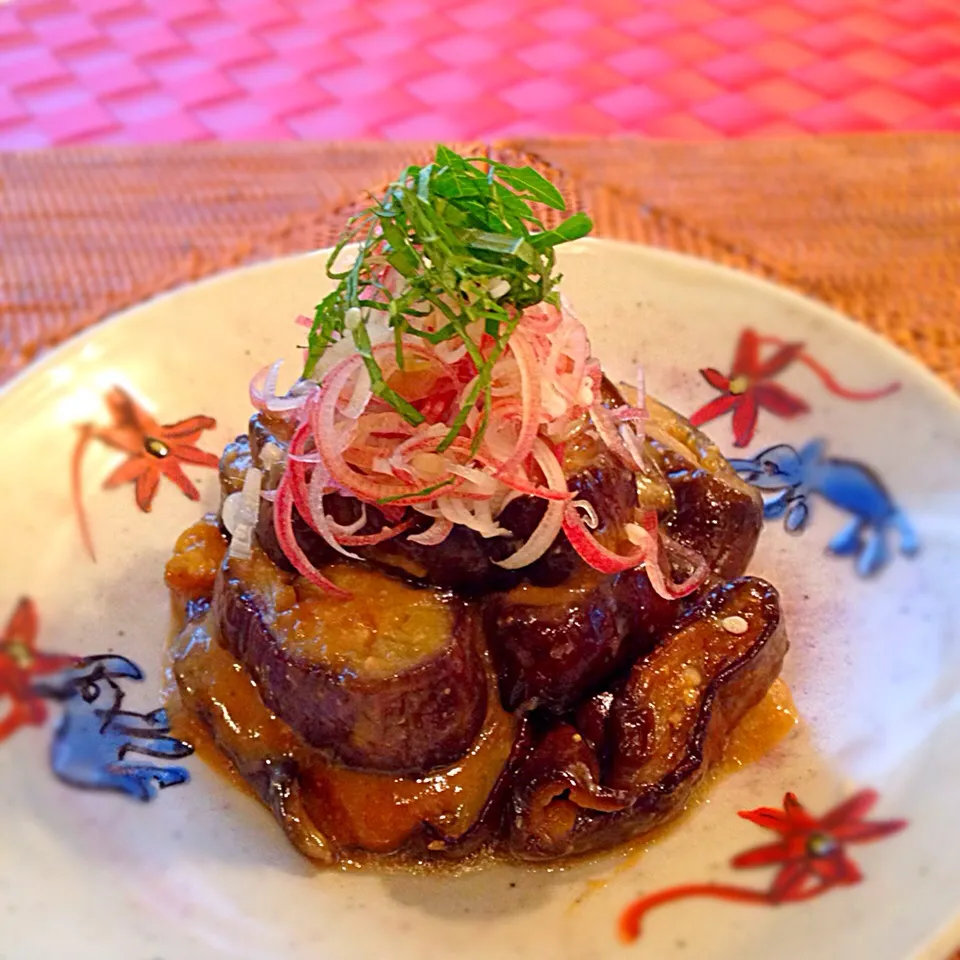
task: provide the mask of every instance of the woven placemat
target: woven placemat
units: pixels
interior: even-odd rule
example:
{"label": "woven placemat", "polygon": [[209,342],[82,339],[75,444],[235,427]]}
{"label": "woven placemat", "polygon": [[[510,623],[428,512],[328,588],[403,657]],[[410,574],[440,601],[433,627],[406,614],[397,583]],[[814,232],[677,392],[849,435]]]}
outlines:
{"label": "woven placemat", "polygon": [[638,223],[634,234],[647,241],[715,259],[771,278],[831,304],[893,340],[955,385],[960,387],[960,136],[929,134],[714,142],[704,144],[609,142],[600,151],[583,142],[539,141],[526,147],[581,182],[605,188],[621,230],[630,219]]}
{"label": "woven placemat", "polygon": [[[960,136],[913,135],[718,142],[698,145],[643,141],[512,141],[494,148],[507,157],[534,163],[559,183],[572,207],[590,211],[598,234],[659,245],[741,267],[822,299],[894,340],[956,386],[960,386]],[[291,143],[278,145],[213,144],[127,149],[68,149],[47,152],[0,154],[0,377],[7,376],[42,351],[113,311],[169,287],[249,260],[326,245],[337,235],[350,200],[430,151],[424,144]]]}
{"label": "woven placemat", "polygon": [[0,380],[42,351],[116,310],[178,284],[249,260],[310,248],[303,234],[287,237],[294,225],[341,206],[368,186],[394,174],[416,150],[408,146],[349,144],[325,147],[294,143],[279,145],[177,145],[136,149],[96,148],[0,154]]}

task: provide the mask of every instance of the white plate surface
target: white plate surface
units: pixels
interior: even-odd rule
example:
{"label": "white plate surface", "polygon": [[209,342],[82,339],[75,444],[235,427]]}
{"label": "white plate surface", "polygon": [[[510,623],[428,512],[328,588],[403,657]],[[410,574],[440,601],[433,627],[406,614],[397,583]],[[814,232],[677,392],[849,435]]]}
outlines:
{"label": "white plate surface", "polygon": [[[73,790],[53,778],[46,759],[58,706],[45,726],[23,728],[0,745],[1,956],[23,960],[120,957],[141,960],[205,957],[358,960],[365,958],[608,958],[626,956],[707,960],[943,957],[960,938],[960,585],[960,401],[913,361],[833,311],[771,285],[697,260],[614,242],[586,241],[560,252],[564,289],[591,332],[593,348],[613,377],[631,379],[637,361],[645,364],[648,390],[687,414],[718,395],[696,372],[708,366],[727,374],[743,328],[806,344],[806,351],[848,387],[864,389],[899,380],[899,392],[868,403],[836,397],[804,363],[792,363],[775,381],[810,404],[810,412],[787,420],[762,410],[749,455],[774,444],[825,438],[829,454],[872,466],[916,528],[923,548],[915,559],[894,555],[877,577],[858,577],[852,558],[827,555],[826,543],[851,517],[813,495],[808,529],[798,538],[770,521],[753,568],[782,589],[792,644],[785,672],[805,723],[766,759],[721,782],[692,815],[638,858],[614,854],[558,872],[495,866],[457,878],[318,872],[291,850],[266,812],[193,757],[185,761],[193,780],[141,805],[119,795]],[[0,619],[22,594],[34,598],[40,613],[39,647],[85,654],[121,652],[148,674],[124,704],[143,711],[156,706],[169,611],[161,571],[176,535],[217,499],[215,471],[188,468],[203,497],[197,505],[164,479],[150,515],[137,510],[129,485],[107,493],[98,488],[117,456],[95,445],[84,463],[85,498],[99,555],[95,565],[83,553],[70,500],[70,458],[78,422],[105,421],[103,394],[113,384],[125,385],[166,424],[200,412],[218,419],[199,444],[214,453],[246,426],[248,378],[278,355],[297,359],[295,315],[309,312],[328,287],[319,254],[238,270],[157,298],[92,329],[34,365],[0,395],[0,430],[7,465],[0,479],[6,548],[0,556]],[[874,844],[849,848],[867,880],[804,904],[774,909],[687,899],[649,916],[642,939],[626,947],[616,937],[617,915],[636,894],[691,880],[766,886],[773,871],[731,871],[730,856],[775,838],[735,816],[739,809],[778,804],[787,789],[818,813],[864,784],[880,791],[876,817],[909,819],[907,830]],[[729,415],[706,428],[729,456],[736,454]]]}

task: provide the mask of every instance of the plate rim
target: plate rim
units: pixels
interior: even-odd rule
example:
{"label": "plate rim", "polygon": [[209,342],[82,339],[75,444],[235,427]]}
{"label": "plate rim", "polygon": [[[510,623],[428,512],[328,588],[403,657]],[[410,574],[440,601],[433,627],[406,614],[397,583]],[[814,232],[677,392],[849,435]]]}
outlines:
{"label": "plate rim", "polygon": [[[740,284],[794,303],[815,312],[832,323],[841,325],[855,338],[881,351],[891,363],[899,365],[960,417],[960,393],[918,358],[860,321],[825,302],[774,281],[716,261],[690,254],[647,244],[607,237],[586,237],[569,244],[567,250],[610,247],[643,255],[655,261],[705,272],[730,283]],[[33,377],[57,366],[67,357],[98,336],[104,329],[125,322],[143,308],[179,296],[192,289],[212,287],[229,282],[237,276],[264,272],[277,265],[328,257],[333,247],[323,248],[264,259],[234,267],[164,290],[110,314],[68,337],[19,370],[0,386],[0,403],[6,403]]]}

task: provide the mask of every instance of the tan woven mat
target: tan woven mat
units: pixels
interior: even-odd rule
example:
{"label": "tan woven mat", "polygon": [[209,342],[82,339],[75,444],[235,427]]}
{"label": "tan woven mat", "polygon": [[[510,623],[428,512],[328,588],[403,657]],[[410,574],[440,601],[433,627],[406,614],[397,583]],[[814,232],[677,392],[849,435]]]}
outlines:
{"label": "tan woven mat", "polygon": [[[960,386],[960,136],[915,135],[716,142],[700,144],[636,141],[518,141],[498,146],[500,152],[536,163],[560,183],[572,206],[589,209],[599,234],[661,245],[741,267],[821,298],[894,340],[956,386]],[[285,144],[273,145],[207,145],[125,149],[75,149],[0,155],[0,376],[7,376],[41,351],[109,313],[176,284],[256,258],[303,250],[329,242],[341,227],[343,206],[430,149],[418,144]]]}

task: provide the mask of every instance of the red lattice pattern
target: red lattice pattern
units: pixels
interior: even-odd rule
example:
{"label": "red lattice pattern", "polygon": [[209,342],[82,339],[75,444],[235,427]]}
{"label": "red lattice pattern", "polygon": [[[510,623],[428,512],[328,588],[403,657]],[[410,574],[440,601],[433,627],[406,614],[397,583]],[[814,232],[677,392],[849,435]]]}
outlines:
{"label": "red lattice pattern", "polygon": [[898,129],[960,129],[960,0],[415,0],[0,0],[0,147],[23,148],[66,143],[123,143],[209,139],[376,138],[474,139],[519,135],[632,133],[687,138]]}

